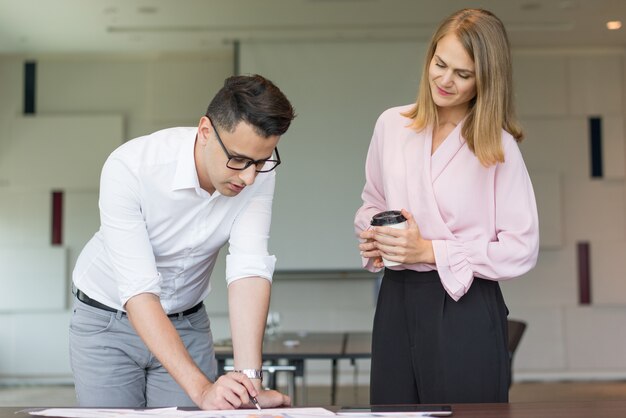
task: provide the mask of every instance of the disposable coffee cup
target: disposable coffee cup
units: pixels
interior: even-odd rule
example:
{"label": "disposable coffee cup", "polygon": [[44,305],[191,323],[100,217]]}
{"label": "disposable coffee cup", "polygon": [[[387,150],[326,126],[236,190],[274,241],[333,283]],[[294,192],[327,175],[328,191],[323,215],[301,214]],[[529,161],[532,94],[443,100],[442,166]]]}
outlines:
{"label": "disposable coffee cup", "polygon": [[[406,229],[408,225],[407,220],[400,211],[393,210],[391,211],[387,211],[381,212],[373,216],[371,222],[371,226],[383,226],[390,227],[398,229]],[[383,262],[385,267],[389,267],[396,266],[400,265],[401,263],[383,258]]]}

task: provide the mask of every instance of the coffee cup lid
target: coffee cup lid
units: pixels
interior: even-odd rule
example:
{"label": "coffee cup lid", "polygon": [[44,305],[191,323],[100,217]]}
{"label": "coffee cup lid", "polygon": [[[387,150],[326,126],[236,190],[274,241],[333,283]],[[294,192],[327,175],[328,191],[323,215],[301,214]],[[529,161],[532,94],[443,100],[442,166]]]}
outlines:
{"label": "coffee cup lid", "polygon": [[387,211],[381,212],[373,216],[371,222],[371,226],[381,226],[397,224],[406,221],[406,218],[402,215],[400,211],[394,210],[390,210],[392,211]]}

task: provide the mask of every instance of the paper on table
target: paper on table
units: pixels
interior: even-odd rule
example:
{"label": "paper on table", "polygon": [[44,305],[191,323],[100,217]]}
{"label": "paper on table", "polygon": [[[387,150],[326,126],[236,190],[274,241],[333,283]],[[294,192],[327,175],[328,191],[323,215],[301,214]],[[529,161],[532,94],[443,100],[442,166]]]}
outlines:
{"label": "paper on table", "polygon": [[348,411],[342,411],[335,414],[342,416],[349,416],[353,418],[378,418],[387,417],[400,418],[405,417],[409,418],[422,417],[445,417],[453,415],[451,411],[439,411],[399,412],[368,412],[356,411],[352,412]]}
{"label": "paper on table", "polygon": [[144,418],[148,417],[171,418],[212,418],[235,417],[258,418],[307,418],[323,416],[334,416],[334,413],[323,408],[287,408],[265,409],[261,411],[254,409],[222,410],[205,411],[199,410],[182,410],[175,407],[170,408],[135,409],[95,408],[53,408],[37,410],[30,410],[24,411],[32,415],[67,418]]}

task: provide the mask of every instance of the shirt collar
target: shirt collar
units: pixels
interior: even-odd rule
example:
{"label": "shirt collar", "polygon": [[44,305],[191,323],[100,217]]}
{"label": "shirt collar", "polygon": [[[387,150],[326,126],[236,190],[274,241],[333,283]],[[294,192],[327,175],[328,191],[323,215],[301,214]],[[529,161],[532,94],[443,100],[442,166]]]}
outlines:
{"label": "shirt collar", "polygon": [[172,190],[176,190],[192,188],[199,190],[200,188],[195,162],[194,151],[197,133],[197,129],[191,129],[181,138],[182,144],[178,153],[176,169],[172,183]]}

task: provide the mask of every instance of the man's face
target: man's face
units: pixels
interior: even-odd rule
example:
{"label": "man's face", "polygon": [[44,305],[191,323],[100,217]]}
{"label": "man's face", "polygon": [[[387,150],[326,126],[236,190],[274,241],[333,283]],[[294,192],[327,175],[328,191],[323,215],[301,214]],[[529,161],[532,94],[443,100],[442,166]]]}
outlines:
{"label": "man's face", "polygon": [[231,157],[240,157],[255,160],[270,159],[279,140],[280,136],[261,137],[252,126],[242,120],[231,133],[216,127],[217,133],[206,116],[202,116],[199,124],[195,147],[195,160],[197,173],[201,187],[211,194],[216,191],[225,196],[236,196],[247,186],[252,185],[259,173],[255,171],[257,167],[253,164],[244,170],[234,170],[227,167],[228,158],[218,139],[218,135]]}

